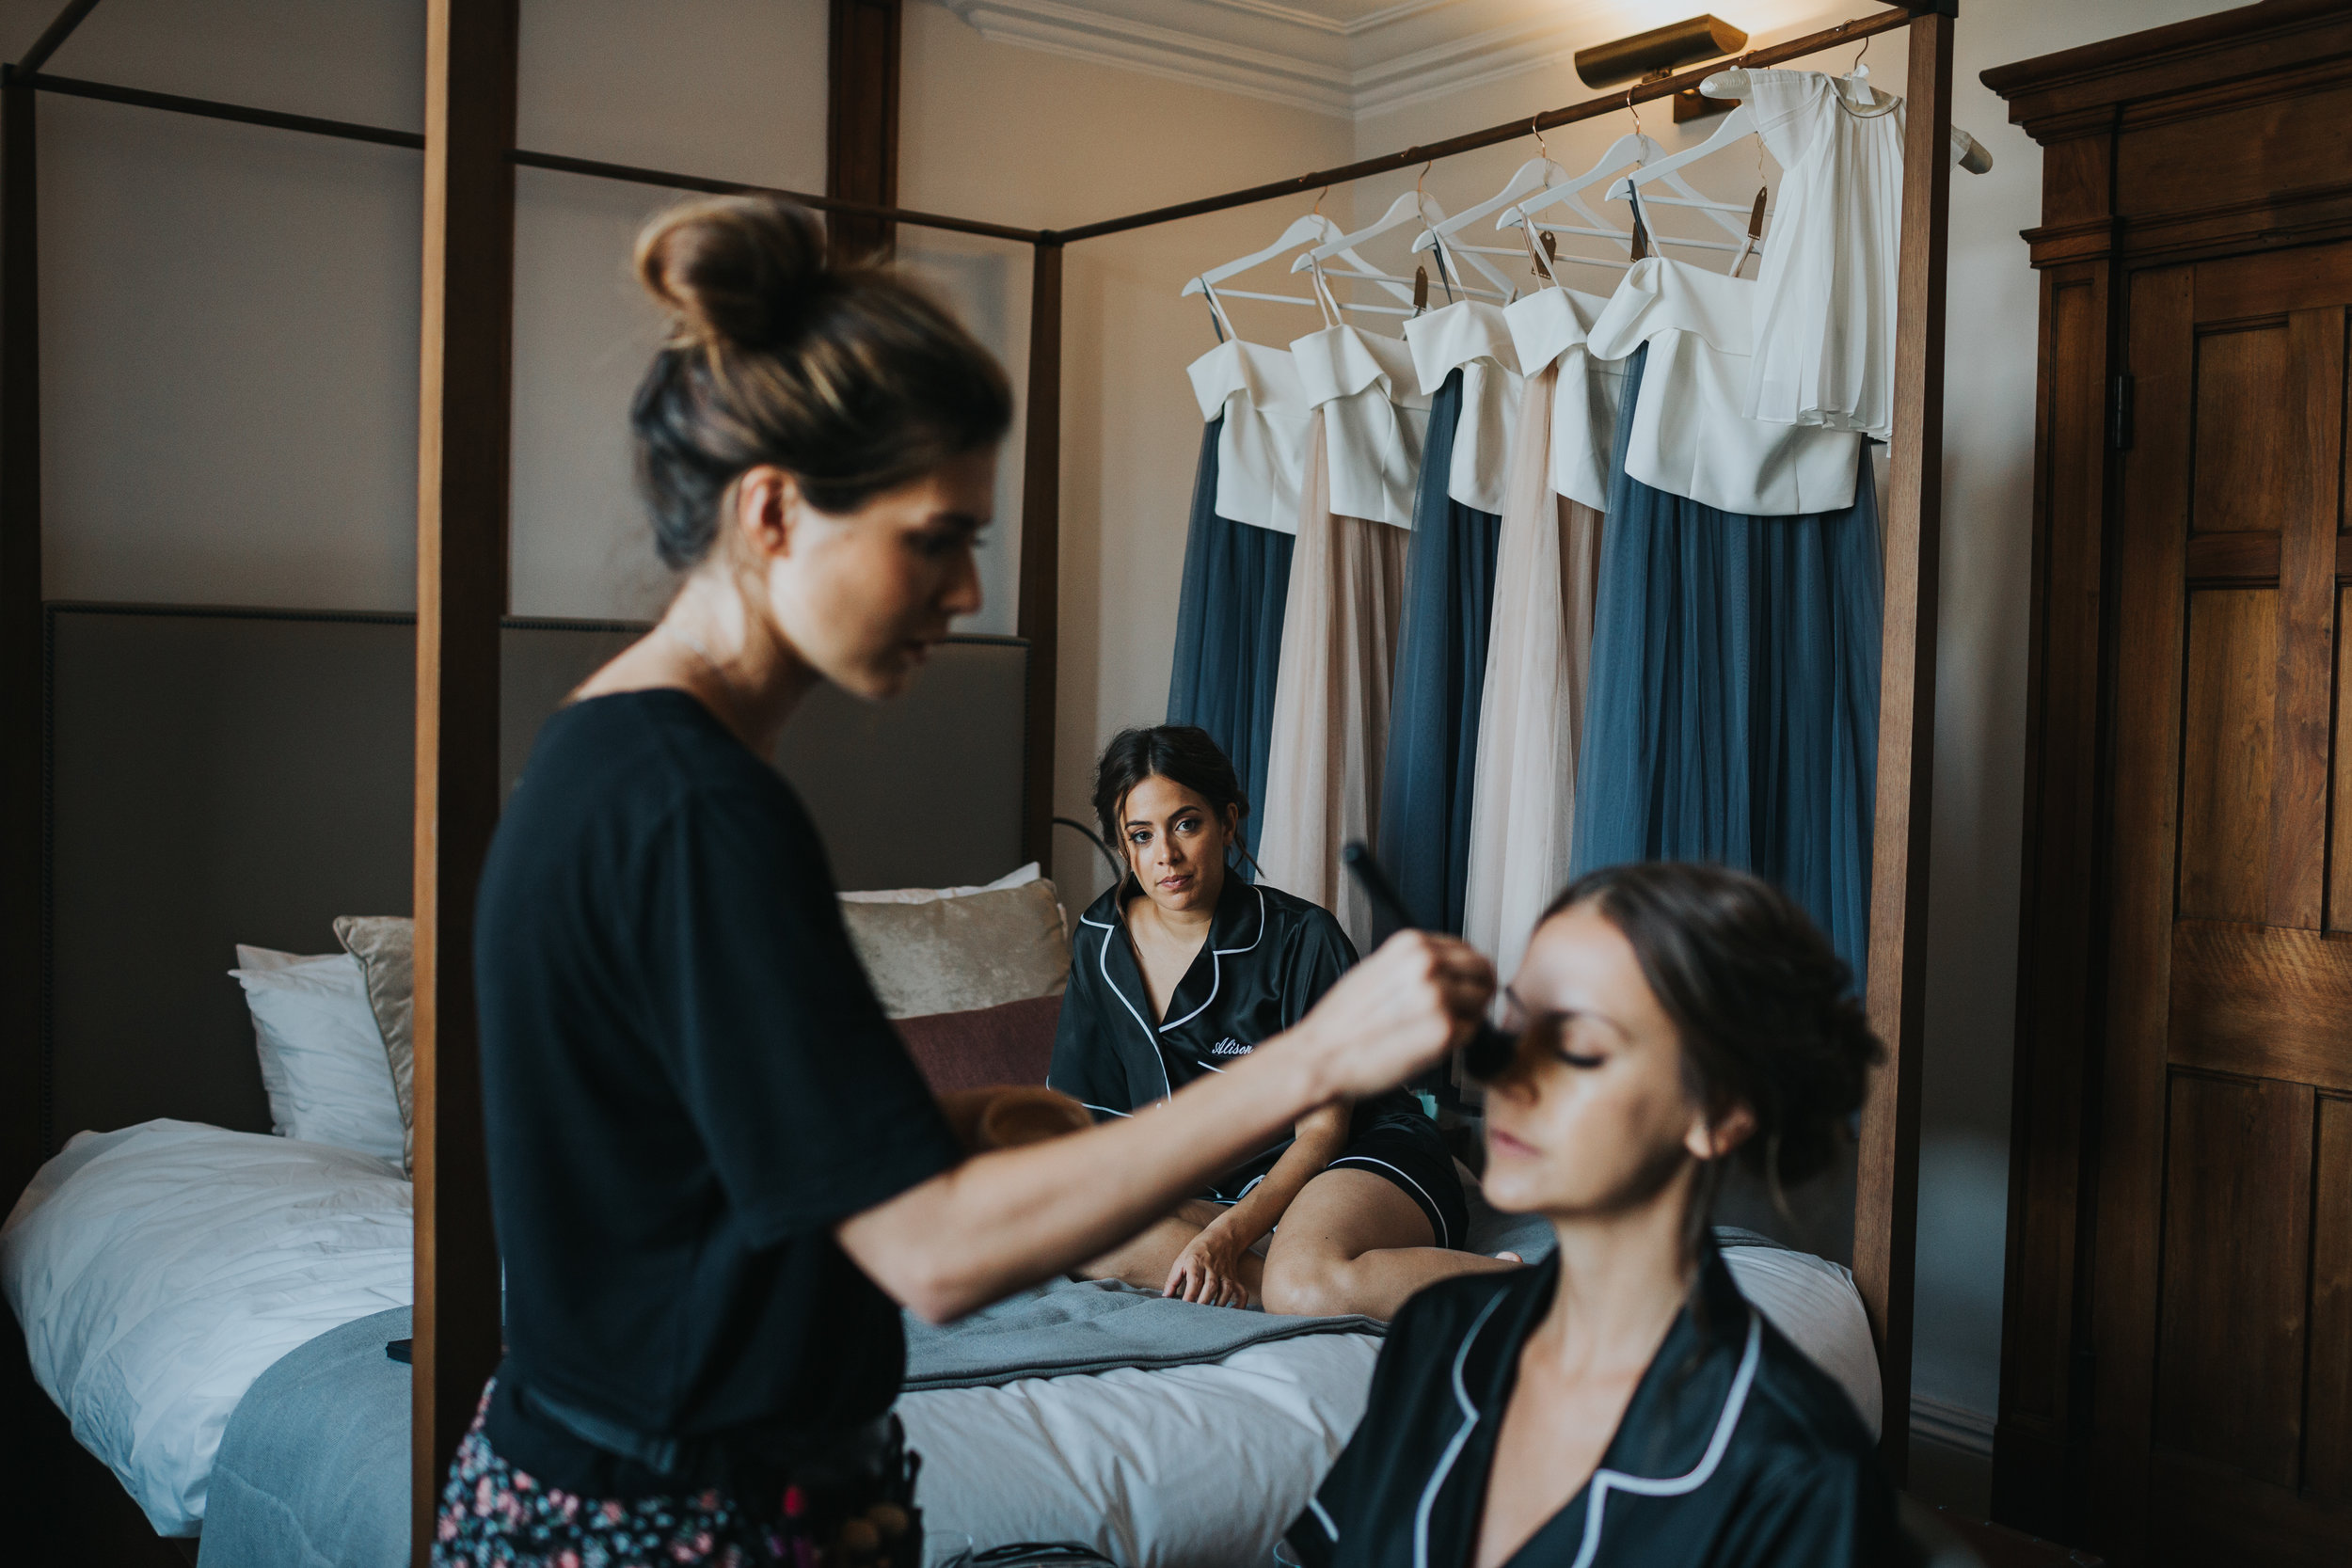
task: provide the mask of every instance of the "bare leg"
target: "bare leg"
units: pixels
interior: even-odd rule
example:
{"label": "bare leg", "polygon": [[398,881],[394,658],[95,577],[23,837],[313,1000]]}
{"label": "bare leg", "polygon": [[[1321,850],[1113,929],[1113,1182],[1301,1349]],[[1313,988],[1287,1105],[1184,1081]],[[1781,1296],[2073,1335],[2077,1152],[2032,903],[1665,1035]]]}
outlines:
{"label": "bare leg", "polygon": [[[1162,1290],[1178,1255],[1222,1210],[1205,1200],[1190,1199],[1172,1214],[1146,1228],[1117,1248],[1073,1272],[1075,1278],[1115,1278],[1144,1289]],[[1244,1253],[1235,1271],[1248,1293],[1250,1306],[1262,1305],[1263,1260],[1254,1254]]]}
{"label": "bare leg", "polygon": [[1359,1168],[1328,1168],[1310,1181],[1284,1214],[1268,1253],[1263,1288],[1266,1310],[1295,1315],[1359,1314],[1391,1320],[1413,1293],[1435,1281],[1461,1274],[1502,1271],[1522,1265],[1490,1257],[1437,1247],[1430,1223],[1419,1206],[1388,1180]]}

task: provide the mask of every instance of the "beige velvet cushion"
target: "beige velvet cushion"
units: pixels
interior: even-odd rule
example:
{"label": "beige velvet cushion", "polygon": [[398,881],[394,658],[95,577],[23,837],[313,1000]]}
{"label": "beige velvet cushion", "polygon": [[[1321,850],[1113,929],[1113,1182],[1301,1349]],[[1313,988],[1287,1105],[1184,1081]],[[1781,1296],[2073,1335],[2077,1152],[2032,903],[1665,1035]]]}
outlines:
{"label": "beige velvet cushion", "polygon": [[841,902],[840,908],[853,945],[888,1016],[898,1018],[974,1010],[1060,992],[1066,988],[1070,948],[1053,882],[1041,879],[1017,887],[915,903]]}
{"label": "beige velvet cushion", "polygon": [[413,921],[407,917],[375,916],[342,916],[332,923],[337,938],[362,968],[369,1004],[384,1043],[404,1130],[404,1172],[413,1176],[414,1135],[413,969]]}

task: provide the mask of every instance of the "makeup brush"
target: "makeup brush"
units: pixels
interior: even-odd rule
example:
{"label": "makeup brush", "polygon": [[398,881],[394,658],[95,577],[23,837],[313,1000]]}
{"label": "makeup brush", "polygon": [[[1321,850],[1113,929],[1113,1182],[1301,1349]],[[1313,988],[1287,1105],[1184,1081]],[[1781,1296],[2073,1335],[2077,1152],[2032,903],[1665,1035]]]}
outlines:
{"label": "makeup brush", "polygon": [[[1429,929],[1414,916],[1367,843],[1353,840],[1343,847],[1343,862],[1364,894],[1397,928]],[[1517,1051],[1518,1038],[1483,1019],[1460,1053],[1465,1072],[1482,1083],[1499,1076],[1510,1063]]]}

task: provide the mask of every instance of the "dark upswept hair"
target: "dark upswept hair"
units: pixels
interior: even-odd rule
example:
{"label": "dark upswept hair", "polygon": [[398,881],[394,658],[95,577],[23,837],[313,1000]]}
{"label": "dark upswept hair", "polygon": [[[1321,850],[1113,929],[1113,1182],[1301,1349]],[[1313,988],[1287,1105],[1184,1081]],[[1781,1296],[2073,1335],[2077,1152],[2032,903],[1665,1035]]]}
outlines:
{"label": "dark upswept hair", "polygon": [[1163,776],[1200,796],[1222,820],[1230,808],[1237,808],[1238,817],[1246,818],[1250,809],[1247,795],[1230,760],[1208,732],[1190,724],[1124,728],[1110,740],[1097,763],[1092,802],[1107,846],[1126,864],[1119,816],[1131,791],[1152,776]]}
{"label": "dark upswept hair", "polygon": [[1003,368],[940,305],[876,263],[831,261],[824,229],[809,211],[780,198],[733,195],[687,202],[652,219],[635,245],[635,275],[670,316],[670,331],[633,396],[630,414],[640,483],[651,508],[659,556],[675,570],[700,562],[717,536],[719,501],[739,476],[753,466],[772,465],[791,474],[813,507],[837,515],[1005,436],[1013,408]]}
{"label": "dark upswept hair", "polygon": [[1756,1117],[1756,1132],[1731,1156],[1766,1180],[1777,1199],[1782,1181],[1799,1182],[1830,1167],[1883,1050],[1852,990],[1852,971],[1795,900],[1756,877],[1722,866],[1685,863],[1635,863],[1597,870],[1572,882],[1545,911],[1544,918],[1589,903],[1629,942],[1650,989],[1677,1030],[1687,1085],[1712,1115],[1744,1103]]}

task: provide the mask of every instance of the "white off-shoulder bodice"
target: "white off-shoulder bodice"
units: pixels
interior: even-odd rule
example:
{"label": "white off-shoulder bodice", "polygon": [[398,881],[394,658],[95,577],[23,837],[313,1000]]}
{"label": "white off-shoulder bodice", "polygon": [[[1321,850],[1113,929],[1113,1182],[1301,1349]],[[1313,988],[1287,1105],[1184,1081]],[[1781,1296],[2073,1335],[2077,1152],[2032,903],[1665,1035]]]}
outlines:
{"label": "white off-shoulder bodice", "polygon": [[1216,514],[1230,519],[1293,534],[1296,530],[1310,407],[1293,356],[1286,351],[1231,339],[1193,362],[1187,371],[1205,423],[1222,415],[1225,422],[1219,436]]}
{"label": "white off-shoulder bodice", "polygon": [[1552,398],[1549,440],[1550,482],[1554,492],[1598,511],[1606,511],[1624,367],[1589,352],[1591,327],[1608,306],[1603,298],[1552,286],[1520,297],[1502,309],[1524,375],[1533,376],[1556,362],[1559,372]]}
{"label": "white off-shoulder bodice", "polygon": [[1410,351],[1404,342],[1343,324],[1295,341],[1290,350],[1309,409],[1323,411],[1331,512],[1338,515],[1372,519],[1409,530],[1430,398],[1421,391]]}
{"label": "white off-shoulder bodice", "polygon": [[1642,483],[1728,512],[1755,515],[1785,515],[1844,510],[1852,503],[1862,439],[1858,433],[1815,426],[1764,422],[1742,411],[1759,284],[1657,256],[1634,264],[1591,330],[1585,348],[1597,358],[1621,360],[1647,342],[1649,353],[1627,445],[1625,470]]}
{"label": "white off-shoulder bodice", "polygon": [[1404,331],[1422,393],[1434,399],[1454,369],[1463,371],[1461,417],[1454,432],[1447,484],[1449,498],[1464,506],[1500,515],[1504,498],[1510,433],[1515,423],[1523,387],[1518,360],[1502,308],[1483,301],[1460,300],[1406,321]]}

